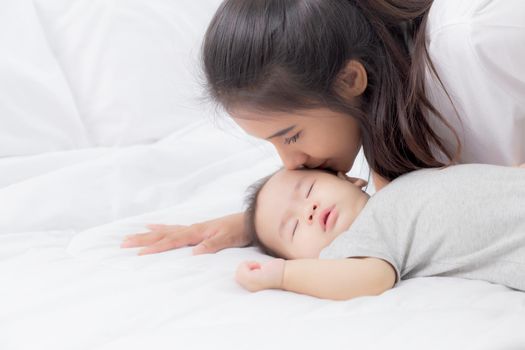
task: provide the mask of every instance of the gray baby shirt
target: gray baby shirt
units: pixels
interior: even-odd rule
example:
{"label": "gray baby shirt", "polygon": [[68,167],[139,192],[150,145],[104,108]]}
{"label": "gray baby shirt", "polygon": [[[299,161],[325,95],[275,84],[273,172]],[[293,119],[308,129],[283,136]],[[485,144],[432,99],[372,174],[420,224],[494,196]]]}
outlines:
{"label": "gray baby shirt", "polygon": [[331,259],[354,257],[374,257],[383,259],[391,264],[397,273],[397,280],[425,276],[448,276],[483,280],[525,291],[525,169],[487,165],[469,164],[440,169],[425,169],[402,176],[371,197],[348,231],[341,234],[321,252],[320,258]]}

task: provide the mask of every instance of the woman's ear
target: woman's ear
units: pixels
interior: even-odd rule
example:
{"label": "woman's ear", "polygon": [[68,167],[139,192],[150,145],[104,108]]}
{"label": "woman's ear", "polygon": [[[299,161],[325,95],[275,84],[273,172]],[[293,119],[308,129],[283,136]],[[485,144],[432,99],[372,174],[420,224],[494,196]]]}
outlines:
{"label": "woman's ear", "polygon": [[367,186],[368,184],[368,182],[363,179],[359,178],[350,177],[345,174],[341,172],[338,172],[337,176],[342,179],[350,182],[354,185],[360,188],[363,188]]}
{"label": "woman's ear", "polygon": [[362,63],[356,60],[349,60],[339,74],[337,80],[339,90],[339,94],[348,98],[356,97],[362,95],[367,88],[368,82],[367,72],[365,68]]}

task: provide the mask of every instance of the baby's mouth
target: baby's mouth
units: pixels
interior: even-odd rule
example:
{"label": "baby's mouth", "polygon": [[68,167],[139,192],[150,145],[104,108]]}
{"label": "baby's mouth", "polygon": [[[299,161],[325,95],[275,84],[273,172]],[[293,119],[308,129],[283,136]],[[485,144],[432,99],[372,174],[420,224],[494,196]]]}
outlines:
{"label": "baby's mouth", "polygon": [[335,205],[332,206],[322,211],[320,215],[319,216],[319,222],[324,232],[326,232],[327,228],[327,223],[329,219],[331,214],[335,207]]}

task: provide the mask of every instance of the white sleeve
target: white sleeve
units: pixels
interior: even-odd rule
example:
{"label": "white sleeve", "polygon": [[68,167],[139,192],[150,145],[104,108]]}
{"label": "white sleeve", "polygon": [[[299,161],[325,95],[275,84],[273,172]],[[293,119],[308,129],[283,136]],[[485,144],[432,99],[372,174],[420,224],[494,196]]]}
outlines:
{"label": "white sleeve", "polygon": [[470,37],[472,47],[482,68],[490,81],[492,81],[512,97],[521,106],[525,106],[525,0],[501,0],[491,2],[487,5],[486,12],[481,12],[471,25]]}
{"label": "white sleeve", "polygon": [[[525,164],[525,0],[472,0],[468,1],[446,0],[436,1],[432,6],[427,26],[427,46],[433,63],[459,114],[459,121],[445,93],[441,90],[437,81],[429,76],[427,83],[428,97],[459,134],[462,145],[461,163],[483,163],[503,165]],[[435,129],[449,147],[455,146],[454,138],[445,128],[436,124]]]}

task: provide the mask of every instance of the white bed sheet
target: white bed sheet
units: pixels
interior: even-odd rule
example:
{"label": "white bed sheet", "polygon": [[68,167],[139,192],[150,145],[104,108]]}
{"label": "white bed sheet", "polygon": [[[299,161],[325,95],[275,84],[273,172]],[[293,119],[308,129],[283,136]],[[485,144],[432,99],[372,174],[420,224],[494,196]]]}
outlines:
{"label": "white bed sheet", "polygon": [[[139,257],[136,249],[124,250],[118,247],[124,235],[141,231],[147,223],[173,223],[186,224],[240,210],[245,187],[279,167],[279,161],[271,149],[229,128],[225,131],[201,120],[154,144],[114,149],[90,149],[0,160],[0,349],[106,350],[123,349],[353,349],[525,349],[525,294],[485,282],[446,278],[427,278],[410,280],[378,297],[367,297],[344,302],[328,301],[281,291],[267,291],[251,294],[240,288],[232,278],[237,265],[243,259],[267,259],[256,248],[228,249],[213,255],[192,256],[190,247],[155,255]],[[358,160],[354,175],[367,175],[362,163]]]}

